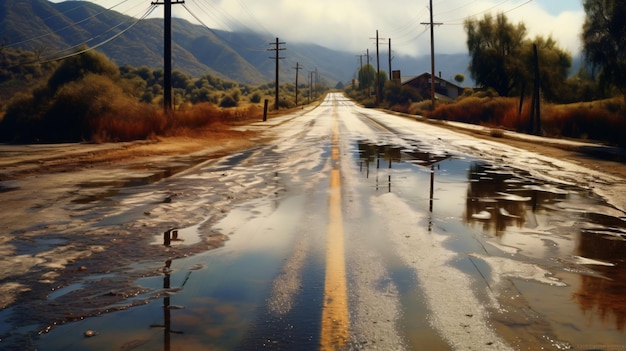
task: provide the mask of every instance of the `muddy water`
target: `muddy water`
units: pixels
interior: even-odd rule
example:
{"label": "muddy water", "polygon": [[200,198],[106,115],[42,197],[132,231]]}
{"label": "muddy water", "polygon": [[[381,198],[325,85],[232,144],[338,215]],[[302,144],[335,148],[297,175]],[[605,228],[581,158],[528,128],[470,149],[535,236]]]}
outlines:
{"label": "muddy water", "polygon": [[[415,224],[446,233],[445,245],[458,254],[451,264],[473,277],[475,289],[486,305],[491,305],[491,319],[496,329],[511,344],[522,349],[594,349],[609,350],[626,348],[625,318],[626,314],[625,284],[626,264],[626,223],[621,212],[607,205],[587,190],[567,185],[546,183],[530,176],[525,172],[458,155],[425,152],[419,149],[357,141],[354,148],[360,172],[374,192],[394,192],[413,207],[430,213],[428,222]],[[488,301],[494,297],[498,300],[495,305]]]}

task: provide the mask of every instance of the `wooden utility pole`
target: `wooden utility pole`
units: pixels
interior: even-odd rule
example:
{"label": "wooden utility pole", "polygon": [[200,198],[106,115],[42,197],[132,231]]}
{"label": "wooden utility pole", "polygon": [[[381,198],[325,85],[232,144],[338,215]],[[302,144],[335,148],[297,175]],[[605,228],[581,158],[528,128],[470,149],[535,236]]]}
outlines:
{"label": "wooden utility pole", "polygon": [[434,45],[434,25],[440,25],[443,23],[433,23],[433,9],[432,0],[428,3],[430,4],[429,8],[430,12],[430,22],[424,22],[420,23],[430,25],[430,30],[431,52],[431,92],[432,110],[436,109],[435,108],[435,68]]}
{"label": "wooden utility pole", "polygon": [[379,47],[379,39],[378,30],[376,30],[376,47],[377,63],[376,80],[375,78],[376,90],[376,104],[379,105],[380,103],[380,83],[379,79],[380,75],[380,68]]}
{"label": "wooden utility pole", "polygon": [[309,81],[309,104],[312,99],[313,97],[313,75],[314,71],[309,71],[310,80]]}
{"label": "wooden utility pole", "polygon": [[368,91],[367,93],[368,97],[371,96],[371,90],[369,86],[370,82],[369,81],[369,65],[370,67],[369,58],[369,49],[366,49],[366,63],[367,75],[364,74],[364,78],[367,77],[366,82],[366,87]]}
{"label": "wooden utility pole", "polygon": [[363,87],[364,85],[365,84],[361,81],[364,77],[363,66],[363,62],[362,57],[363,59],[363,54],[358,54],[360,55],[355,55],[359,57],[359,64],[360,62],[359,70],[357,76],[357,77],[359,81],[359,87]]}
{"label": "wooden utility pole", "polygon": [[302,66],[299,66],[299,62],[297,62],[296,65],[297,66],[292,68],[296,70],[295,89],[295,105],[298,106],[298,73],[301,68],[302,70]]}
{"label": "wooden utility pole", "polygon": [[315,71],[315,97],[317,98],[319,90],[319,78],[318,69],[316,66],[314,73]]}
{"label": "wooden utility pole", "polygon": [[371,39],[375,39],[376,41],[376,53],[377,67],[375,81],[376,87],[376,104],[378,105],[380,102],[382,93],[380,87],[381,89],[380,78],[380,66],[379,45],[379,40],[385,38],[379,38],[378,31],[377,29],[376,32],[376,37],[374,38],[369,38]]}
{"label": "wooden utility pole", "polygon": [[275,57],[270,57],[271,59],[275,59],[275,68],[276,72],[275,83],[275,110],[279,110],[279,60],[285,57],[280,57],[279,52],[282,50],[286,50],[285,48],[281,48],[280,45],[287,44],[284,42],[280,42],[277,36],[275,43],[268,43],[271,45],[275,45],[275,47],[267,49],[269,51],[276,51]]}
{"label": "wooden utility pole", "polygon": [[172,59],[171,46],[172,42],[171,25],[171,4],[184,4],[184,0],[164,0],[161,2],[152,2],[153,5],[164,5],[164,110],[166,115],[170,115],[172,108],[172,85],[171,81],[172,69]]}
{"label": "wooden utility pole", "polygon": [[388,41],[388,54],[389,72],[389,79],[391,82],[392,78],[392,62],[391,43],[391,38],[389,38]]}
{"label": "wooden utility pole", "polygon": [[534,80],[533,93],[531,102],[530,121],[531,126],[530,131],[532,134],[539,135],[541,134],[540,101],[540,78],[538,56],[537,48],[536,44],[533,44],[533,51],[534,73]]}

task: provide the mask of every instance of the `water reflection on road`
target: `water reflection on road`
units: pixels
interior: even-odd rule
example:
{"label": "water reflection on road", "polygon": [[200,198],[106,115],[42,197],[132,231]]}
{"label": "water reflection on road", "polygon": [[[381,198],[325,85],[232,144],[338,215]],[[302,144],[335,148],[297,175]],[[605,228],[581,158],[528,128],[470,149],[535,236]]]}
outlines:
{"label": "water reflection on road", "polygon": [[[106,193],[91,187],[72,203],[86,212],[73,215],[96,233],[113,237],[108,253],[118,262],[134,262],[134,255],[143,258],[129,267],[102,274],[86,275],[50,294],[40,307],[50,319],[41,321],[49,331],[33,342],[42,349],[129,350],[284,349],[319,350],[324,292],[326,237],[328,228],[329,176],[331,169],[341,169],[341,194],[350,326],[349,349],[446,349],[452,347],[498,348],[501,337],[521,349],[586,349],[624,345],[626,274],[624,255],[626,231],[622,213],[607,205],[587,190],[570,185],[545,182],[525,171],[451,152],[374,125],[360,114],[348,114],[338,129],[340,139],[331,141],[329,120],[338,103],[326,102],[296,125],[275,131],[279,141],[209,162],[176,177],[163,179],[159,184],[106,183]],[[16,329],[0,327],[0,334],[10,336],[22,333],[30,338],[42,325],[19,320],[24,308],[17,306],[0,312],[3,326],[19,319]],[[19,243],[17,253],[26,255],[70,242],[64,235],[34,245]],[[212,237],[229,238],[223,247],[207,240]],[[446,296],[464,297],[478,306],[450,300]],[[129,232],[137,236],[115,236],[106,229]],[[179,221],[176,234],[162,230],[176,227],[172,217]],[[27,311],[31,318],[38,306],[34,303]],[[459,346],[459,339],[479,342]],[[332,155],[341,159],[342,164],[331,162]],[[486,333],[469,336],[475,329]],[[89,329],[97,335],[84,337]],[[463,289],[461,294],[445,295]],[[122,237],[127,244],[116,244]],[[482,324],[482,315],[490,318]]]}
{"label": "water reflection on road", "polygon": [[[370,180],[375,191],[396,191],[425,209],[429,177],[434,181],[434,193],[431,185],[429,211],[433,212],[435,224],[452,233],[447,244],[461,255],[465,252],[478,252],[477,259],[459,260],[460,268],[475,276],[476,281],[484,281],[488,288],[496,289],[492,274],[502,275],[509,280],[509,285],[500,292],[504,309],[501,317],[495,317],[500,329],[515,344],[521,347],[529,345],[525,337],[541,339],[556,346],[583,350],[589,345],[605,345],[601,348],[625,347],[626,300],[622,297],[626,289],[626,223],[622,218],[607,213],[619,213],[586,190],[569,185],[544,183],[526,172],[453,155],[434,155],[427,152],[417,152],[399,146],[374,144],[358,141],[360,172]],[[543,279],[523,273],[523,264],[531,263],[544,268],[554,276]],[[547,320],[548,326],[538,322],[534,328],[528,321],[528,313],[522,317],[513,309],[534,311],[529,315]],[[498,261],[498,257],[520,263],[517,267],[503,267],[506,261]],[[507,307],[505,299],[520,299],[513,307]],[[467,227],[464,231],[454,224],[458,219]],[[497,265],[476,264],[484,259]],[[381,187],[380,178],[389,182]],[[522,320],[523,325],[514,326]]]}

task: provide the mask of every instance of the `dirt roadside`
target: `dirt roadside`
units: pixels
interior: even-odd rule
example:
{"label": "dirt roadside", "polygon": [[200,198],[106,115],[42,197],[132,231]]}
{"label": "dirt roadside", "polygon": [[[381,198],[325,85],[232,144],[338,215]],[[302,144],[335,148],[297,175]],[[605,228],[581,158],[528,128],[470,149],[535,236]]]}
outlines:
{"label": "dirt roadside", "polygon": [[195,155],[200,156],[204,155],[208,156],[223,154],[251,147],[258,143],[258,133],[253,131],[236,131],[225,127],[221,131],[203,131],[191,136],[160,137],[156,139],[131,142],[98,144],[82,143],[55,145],[0,145],[0,181],[17,179],[49,173],[72,172],[87,168],[105,167],[112,164],[144,164],[161,161],[176,157]]}

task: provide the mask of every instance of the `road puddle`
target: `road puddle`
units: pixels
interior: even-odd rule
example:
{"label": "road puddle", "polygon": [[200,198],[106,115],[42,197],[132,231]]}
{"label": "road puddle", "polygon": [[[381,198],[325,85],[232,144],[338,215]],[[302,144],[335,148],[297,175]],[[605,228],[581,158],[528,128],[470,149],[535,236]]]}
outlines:
{"label": "road puddle", "polygon": [[585,345],[625,345],[626,301],[623,297],[626,292],[626,224],[623,213],[608,205],[587,189],[544,181],[522,170],[492,164],[458,155],[449,155],[439,152],[419,151],[419,144],[413,148],[362,141],[355,141],[354,157],[361,175],[368,180],[371,191],[379,193],[392,192],[419,211],[430,213],[428,223],[417,224],[436,228],[446,236],[445,246],[458,255],[449,263],[472,277],[477,294],[488,305],[490,293],[497,296],[499,308],[492,309],[492,319],[497,330],[513,345],[526,347],[548,345],[584,350]]}
{"label": "road puddle", "polygon": [[[11,253],[31,266],[8,265],[1,272],[7,283],[18,267],[26,272],[22,280],[35,282],[32,286],[4,284],[11,294],[23,296],[25,302],[0,311],[0,336],[18,345],[35,345],[45,350],[224,349],[316,349],[321,331],[330,168],[333,154],[341,157],[342,205],[345,239],[351,346],[366,348],[372,344],[389,349],[444,349],[453,344],[448,337],[451,331],[491,349],[501,345],[493,330],[510,344],[522,348],[605,349],[624,344],[626,276],[624,256],[626,233],[624,214],[605,204],[588,189],[545,181],[527,172],[447,152],[412,141],[338,140],[339,149],[333,153],[322,119],[310,126],[318,128],[294,144],[261,147],[215,160],[168,179],[150,176],[142,168],[88,175],[78,187],[59,190],[68,196],[62,206],[30,209],[49,212],[47,220],[22,230],[28,234],[11,241]],[[463,288],[474,296],[471,305],[449,297]],[[462,319],[444,319],[447,309],[456,309]],[[481,329],[478,322],[482,315],[489,319],[489,327]],[[428,283],[443,277],[448,280],[437,286]],[[442,268],[433,272],[421,268],[430,265]],[[129,180],[116,183],[122,174]]]}
{"label": "road puddle", "polygon": [[[132,276],[141,276],[130,284],[135,290],[135,294],[126,296],[111,307],[117,313],[104,313],[97,318],[89,318],[59,326],[42,336],[41,343],[49,350],[81,349],[98,350],[121,349],[171,349],[204,350],[208,348],[231,349],[242,342],[257,345],[259,341],[246,335],[246,331],[264,310],[265,301],[271,293],[267,284],[280,272],[286,252],[290,252],[294,241],[291,234],[298,225],[304,202],[303,197],[289,197],[280,202],[268,199],[259,199],[246,202],[234,208],[223,218],[213,225],[213,229],[231,237],[225,247],[192,256],[169,259],[159,265],[148,262],[136,265]],[[170,247],[186,245],[197,237],[204,223],[179,229],[177,240],[171,237]],[[95,279],[76,283],[58,290],[49,295],[50,300],[60,302]],[[154,237],[154,244],[163,245],[163,234]],[[95,331],[95,337],[85,337],[81,334],[86,331]],[[102,276],[98,281],[106,284],[107,278]],[[266,318],[272,318],[272,313],[268,311]],[[107,341],[103,342],[103,335],[107,336]],[[130,310],[123,307],[134,306]]]}

